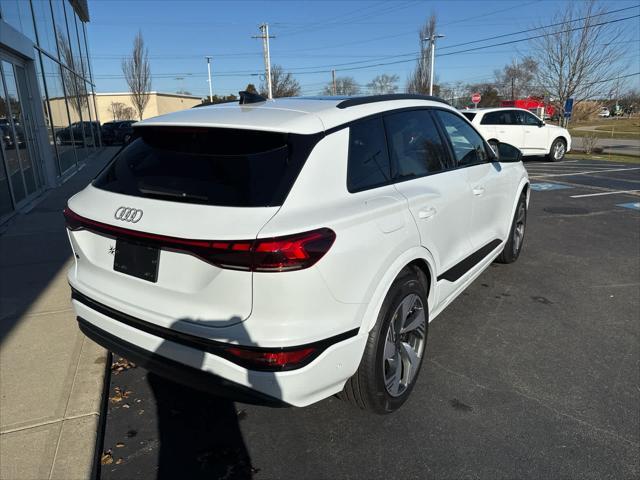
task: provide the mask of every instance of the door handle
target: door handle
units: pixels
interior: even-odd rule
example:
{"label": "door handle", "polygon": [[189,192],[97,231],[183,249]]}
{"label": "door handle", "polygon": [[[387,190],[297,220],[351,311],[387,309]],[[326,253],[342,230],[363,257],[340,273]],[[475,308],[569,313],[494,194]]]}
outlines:
{"label": "door handle", "polygon": [[485,190],[485,188],[481,186],[476,186],[478,187],[474,187],[472,191],[475,196],[480,196],[484,194]]}
{"label": "door handle", "polygon": [[432,217],[436,215],[437,211],[434,207],[428,207],[430,208],[425,208],[418,211],[418,217],[421,219],[427,219]]}

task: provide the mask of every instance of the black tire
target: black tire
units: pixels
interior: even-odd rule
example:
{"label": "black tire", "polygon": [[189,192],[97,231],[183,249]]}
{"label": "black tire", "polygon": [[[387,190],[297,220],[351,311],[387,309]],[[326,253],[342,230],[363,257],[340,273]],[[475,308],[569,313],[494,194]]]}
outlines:
{"label": "black tire", "polygon": [[563,160],[566,153],[566,144],[565,140],[561,138],[558,138],[553,141],[550,151],[547,157],[548,160],[554,162],[558,162]]}
{"label": "black tire", "polygon": [[[388,414],[400,408],[408,398],[418,378],[421,365],[425,355],[428,327],[428,312],[427,303],[428,281],[424,273],[418,267],[410,266],[402,270],[390,288],[386,296],[376,323],[370,333],[360,365],[357,371],[347,382],[338,397],[366,410],[380,414]],[[397,358],[399,377],[408,375],[409,379],[403,386],[399,379],[396,395],[391,395],[384,383],[389,364],[385,358],[385,348],[391,328],[398,325],[397,319],[392,327],[392,321],[403,300],[414,299],[419,298],[424,316],[424,328],[412,330],[397,337],[397,352],[404,351],[400,344],[404,338],[408,344],[421,342],[421,354],[414,356],[415,364],[399,353]],[[405,359],[414,368],[406,367]],[[410,311],[419,314],[419,308]],[[403,337],[403,335],[417,335],[414,337]],[[410,315],[406,318],[418,318]],[[405,324],[405,318],[400,323]]]}
{"label": "black tire", "polygon": [[[518,258],[522,250],[524,242],[524,238],[526,231],[527,208],[526,203],[526,194],[523,192],[517,204],[514,216],[509,233],[509,237],[501,253],[498,257],[496,261],[500,263],[507,264],[515,262]],[[521,222],[522,228],[518,228]]]}

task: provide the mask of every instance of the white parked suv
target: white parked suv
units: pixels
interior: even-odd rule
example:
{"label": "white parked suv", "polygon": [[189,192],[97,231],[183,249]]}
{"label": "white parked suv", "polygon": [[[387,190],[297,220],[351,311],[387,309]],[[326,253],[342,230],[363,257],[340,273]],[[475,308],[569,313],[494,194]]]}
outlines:
{"label": "white parked suv", "polygon": [[516,260],[522,249],[530,184],[516,147],[500,144],[500,163],[479,133],[456,110],[436,98],[407,95],[343,98],[296,98],[268,101],[242,94],[241,104],[210,106],[168,114],[136,123],[133,142],[123,148],[90,185],[69,200],[65,215],[75,262],[68,275],[80,329],[93,340],[149,369],[241,401],[305,406],[337,393],[361,407],[383,414],[397,409],[410,395],[425,355],[428,324],[496,259],[507,264]]}
{"label": "white parked suv", "polygon": [[499,142],[507,143],[517,147],[522,151],[523,156],[540,156],[545,155],[550,161],[561,161],[571,147],[571,136],[565,128],[548,124],[532,113],[527,110],[518,108],[486,108],[461,111],[463,115],[473,124],[488,141],[493,146]]}

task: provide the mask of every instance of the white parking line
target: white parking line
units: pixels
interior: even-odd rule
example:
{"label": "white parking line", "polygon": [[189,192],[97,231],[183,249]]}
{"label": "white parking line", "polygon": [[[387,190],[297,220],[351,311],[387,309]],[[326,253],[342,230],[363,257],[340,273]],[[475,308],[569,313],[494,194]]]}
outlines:
{"label": "white parking line", "polygon": [[553,174],[545,174],[533,175],[533,177],[561,177],[570,176],[585,175],[597,173],[615,172],[622,171],[627,171],[640,170],[640,167],[636,167],[634,168],[624,168],[603,170],[599,170],[578,172],[567,173]]}
{"label": "white parking line", "polygon": [[625,190],[621,191],[613,191],[596,193],[590,194],[585,194],[569,196],[572,198],[579,198],[597,196],[607,195],[618,194],[623,194],[627,193],[640,192],[640,190]]}
{"label": "white parking line", "polygon": [[548,164],[541,164],[539,165],[525,165],[525,168],[529,169],[530,168],[542,169],[551,168],[552,170],[561,169],[591,168],[601,168],[606,169],[614,167],[627,167],[630,165],[620,164],[609,164],[605,165],[591,164],[565,165]]}

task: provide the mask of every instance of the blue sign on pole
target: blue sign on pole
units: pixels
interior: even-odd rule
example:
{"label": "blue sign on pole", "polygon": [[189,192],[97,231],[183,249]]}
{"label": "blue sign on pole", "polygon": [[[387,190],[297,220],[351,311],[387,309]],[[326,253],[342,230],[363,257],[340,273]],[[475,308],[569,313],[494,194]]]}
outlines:
{"label": "blue sign on pole", "polygon": [[574,98],[570,98],[568,100],[567,98],[564,108],[564,117],[566,118],[570,118],[572,114]]}

